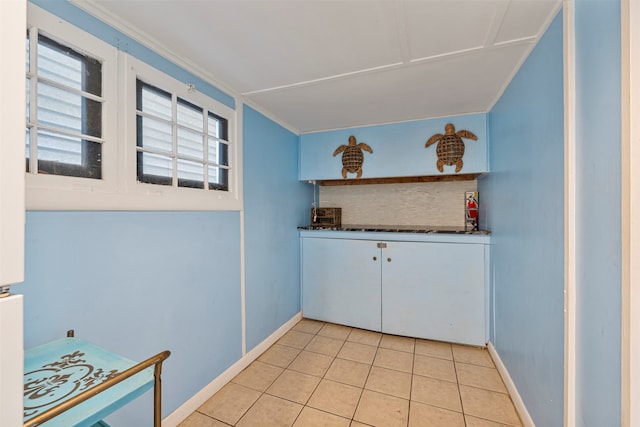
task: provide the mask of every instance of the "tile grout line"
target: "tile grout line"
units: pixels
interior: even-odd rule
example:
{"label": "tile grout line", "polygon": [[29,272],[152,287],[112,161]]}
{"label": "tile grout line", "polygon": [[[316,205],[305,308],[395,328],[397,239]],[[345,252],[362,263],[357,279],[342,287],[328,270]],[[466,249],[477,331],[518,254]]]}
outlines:
{"label": "tile grout line", "polygon": [[360,423],[360,421],[355,420],[355,417],[358,407],[359,406],[363,396],[367,382],[371,374],[372,369],[374,365],[375,359],[380,348],[380,346],[379,345],[382,339],[381,337],[376,347],[376,351],[369,365],[369,369],[363,385],[361,389],[360,395],[354,409],[354,412],[351,418],[351,422],[352,424],[354,420],[355,421]]}
{"label": "tile grout line", "polygon": [[452,357],[452,362],[456,379],[456,383],[458,392],[458,396],[462,412],[463,422],[465,427],[467,426],[467,422],[465,414],[465,407],[462,400],[460,386],[460,380],[458,374],[458,370],[456,364],[455,355],[453,351],[453,347],[451,347]]}
{"label": "tile grout line", "polygon": [[[262,391],[251,388],[238,383],[234,383],[233,379],[229,382],[259,392],[259,396],[240,416],[237,421],[232,426],[237,425],[255,406],[258,401],[266,395],[275,398],[281,399],[288,402],[300,405],[301,409],[293,420],[291,425],[293,425],[299,420],[301,415],[305,408],[310,408],[351,422],[349,423],[358,422],[355,418],[356,413],[362,401],[367,382],[371,379],[372,370],[374,366],[381,349],[396,351],[403,353],[410,354],[412,358],[409,388],[408,405],[409,403],[406,425],[410,425],[410,419],[412,402],[417,403],[412,400],[414,396],[413,387],[415,375],[422,377],[438,379],[437,377],[424,376],[416,374],[416,361],[418,345],[418,339],[413,338],[413,352],[397,349],[403,346],[400,344],[386,343],[383,342],[386,336],[395,337],[395,336],[372,331],[361,330],[375,333],[380,336],[375,346],[375,352],[370,362],[365,364],[369,367],[361,387],[356,387],[360,390],[360,394],[350,419],[326,410],[314,408],[307,405],[323,380],[353,386],[351,383],[344,383],[339,380],[335,380],[327,378],[328,373],[337,360],[344,360],[358,363],[362,363],[355,360],[339,358],[338,356],[348,342],[361,345],[370,345],[361,342],[349,340],[354,331],[362,329],[339,325],[350,329],[343,338],[337,338],[333,336],[320,334],[329,325],[336,325],[331,323],[313,320],[321,325],[316,328],[309,326],[303,327],[300,329],[291,329],[291,331],[307,334],[312,337],[300,347],[280,343],[280,339],[272,344],[265,352],[277,345],[288,348],[296,349],[297,353],[291,361],[283,363],[286,366],[275,365],[256,359],[259,363],[283,369]],[[267,390],[287,372],[316,376],[311,374],[290,369],[290,367],[297,358],[305,351],[310,353],[328,357],[331,357],[329,365],[319,378],[318,382],[303,403],[291,400],[286,398],[271,394]],[[491,370],[496,370],[495,365],[491,367],[484,365],[480,359],[474,359],[476,356],[471,353],[472,357],[462,353],[458,356],[463,358],[459,362],[454,351],[454,345],[449,343],[449,347],[451,352],[451,359],[434,354],[430,354],[420,355],[430,359],[449,360],[453,363],[456,384],[458,391],[458,397],[462,410],[463,421],[465,426],[467,425],[465,407],[462,401],[461,392],[460,374],[457,369],[464,365]],[[336,352],[332,351],[331,354],[314,351],[308,348],[317,337],[340,341],[340,345]],[[465,387],[506,395],[512,401],[508,391],[506,393],[482,386],[474,385],[465,385]],[[229,425],[224,421],[213,416],[196,409],[196,412],[208,418]],[[377,392],[381,394],[402,399],[405,399],[391,393]],[[380,366],[382,368],[397,372],[407,372],[397,369]],[[483,417],[477,417],[484,420],[497,422]],[[311,329],[315,329],[315,332],[310,332]],[[365,342],[368,338],[362,337]],[[438,408],[439,406],[429,405]],[[322,351],[321,345],[319,350]],[[308,330],[305,328],[312,328]]]}

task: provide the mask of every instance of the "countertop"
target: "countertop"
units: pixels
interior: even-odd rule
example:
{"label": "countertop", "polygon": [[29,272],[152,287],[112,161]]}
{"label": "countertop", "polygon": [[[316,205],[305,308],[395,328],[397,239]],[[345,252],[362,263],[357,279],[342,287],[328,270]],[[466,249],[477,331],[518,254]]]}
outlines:
{"label": "countertop", "polygon": [[490,232],[485,230],[467,230],[463,227],[441,226],[426,226],[388,225],[362,225],[346,224],[339,227],[325,227],[309,225],[298,227],[298,230],[342,231],[351,232],[378,232],[407,233],[430,234],[454,234],[477,235],[490,235]]}

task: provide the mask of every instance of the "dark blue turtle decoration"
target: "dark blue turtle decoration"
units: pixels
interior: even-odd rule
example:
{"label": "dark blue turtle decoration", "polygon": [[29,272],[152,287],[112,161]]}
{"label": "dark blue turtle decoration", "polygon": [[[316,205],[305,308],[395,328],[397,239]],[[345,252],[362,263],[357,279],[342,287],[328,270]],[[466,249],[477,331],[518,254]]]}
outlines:
{"label": "dark blue turtle decoration", "polygon": [[445,125],[445,134],[436,134],[430,137],[424,147],[428,147],[438,141],[436,151],[438,159],[436,164],[439,171],[443,172],[443,165],[451,166],[456,165],[455,173],[459,172],[463,166],[462,158],[465,150],[465,146],[462,138],[477,140],[477,136],[468,130],[461,130],[456,133],[454,124],[449,123]]}
{"label": "dark blue turtle decoration", "polygon": [[373,154],[372,148],[363,142],[356,144],[356,139],[353,135],[348,138],[349,142],[349,145],[341,145],[334,151],[333,155],[334,157],[338,154],[342,152],[342,162],[343,166],[342,173],[343,178],[347,179],[347,173],[357,173],[356,179],[361,178],[363,172],[362,167],[364,160],[363,150]]}

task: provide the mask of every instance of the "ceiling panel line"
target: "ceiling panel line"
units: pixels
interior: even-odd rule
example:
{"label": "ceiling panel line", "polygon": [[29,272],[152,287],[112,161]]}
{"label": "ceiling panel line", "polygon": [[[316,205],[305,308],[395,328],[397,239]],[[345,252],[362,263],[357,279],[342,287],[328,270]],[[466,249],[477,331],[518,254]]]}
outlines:
{"label": "ceiling panel line", "polygon": [[369,74],[381,71],[386,71],[394,68],[398,68],[406,64],[399,62],[367,69],[350,72],[301,82],[257,90],[243,93],[242,95],[247,96],[269,92],[284,90],[292,88],[307,86],[333,80],[338,80],[355,76]]}
{"label": "ceiling panel line", "polygon": [[464,56],[464,55],[476,52],[480,52],[487,49],[481,46],[474,47],[462,50],[424,57],[412,59],[409,63],[422,63],[432,61],[437,61],[443,59],[447,59],[452,58],[458,56]]}
{"label": "ceiling panel line", "polygon": [[444,59],[453,59],[457,57],[463,57],[470,54],[499,50],[510,47],[534,42],[535,38],[530,37],[508,42],[504,42],[494,46],[486,47],[477,47],[460,51],[423,58],[414,59],[406,63],[397,63],[346,73],[300,82],[252,91],[242,93],[243,96],[251,96],[253,95],[274,92],[313,85],[322,83],[332,81],[389,71],[395,69],[401,69],[424,64],[431,62],[437,62]]}
{"label": "ceiling panel line", "polygon": [[506,1],[504,2],[496,3],[496,10],[491,24],[485,38],[484,45],[487,46],[491,46],[495,45],[495,41],[504,21],[507,12],[509,7],[510,1]]}
{"label": "ceiling panel line", "polygon": [[500,42],[495,43],[493,46],[495,48],[520,44],[532,43],[536,43],[539,38],[537,35],[535,36],[531,36]]}
{"label": "ceiling panel line", "polygon": [[[198,0],[163,0],[152,14],[136,0],[68,0],[160,55],[236,98],[240,103],[246,101],[254,108],[288,128],[304,132],[313,129],[338,128],[350,125],[366,125],[370,122],[395,122],[492,108],[562,6],[562,0],[482,0],[477,2],[466,0],[375,0],[345,3],[304,0],[294,4],[279,0],[218,0],[215,4]],[[211,25],[214,16],[226,25]]]}
{"label": "ceiling panel line", "polygon": [[398,41],[400,45],[401,55],[402,60],[406,63],[410,61],[410,42],[406,16],[406,10],[404,2],[397,1],[395,4],[395,13],[396,27],[398,34]]}
{"label": "ceiling panel line", "polygon": [[418,58],[411,60],[411,64],[435,62],[445,59],[450,59],[471,54],[490,52],[503,49],[514,46],[529,44],[536,41],[536,37],[529,37],[505,42],[491,46],[483,47],[476,47],[459,51],[422,58]]}

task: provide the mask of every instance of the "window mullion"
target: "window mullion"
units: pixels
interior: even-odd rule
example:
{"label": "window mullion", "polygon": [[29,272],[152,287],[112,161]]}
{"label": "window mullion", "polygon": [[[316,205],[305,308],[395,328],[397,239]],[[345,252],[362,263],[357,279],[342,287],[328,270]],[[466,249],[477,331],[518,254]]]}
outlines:
{"label": "window mullion", "polygon": [[172,145],[173,155],[172,164],[173,168],[172,175],[172,187],[178,187],[178,144],[177,107],[177,95],[174,93],[172,93]]}
{"label": "window mullion", "polygon": [[36,126],[42,130],[48,131],[67,136],[85,140],[102,144],[105,143],[104,138],[96,137],[87,134],[69,131],[64,129],[52,126],[39,124],[38,124],[32,126]]}
{"label": "window mullion", "polygon": [[207,109],[203,107],[203,145],[203,158],[204,178],[203,187],[205,191],[209,191],[209,166],[208,168],[209,163],[208,142],[209,138],[208,119],[209,113]]}
{"label": "window mullion", "polygon": [[95,95],[89,92],[82,90],[74,88],[46,77],[37,77],[40,82],[48,84],[48,85],[65,91],[66,92],[74,94],[97,102],[104,103],[104,97]]}

